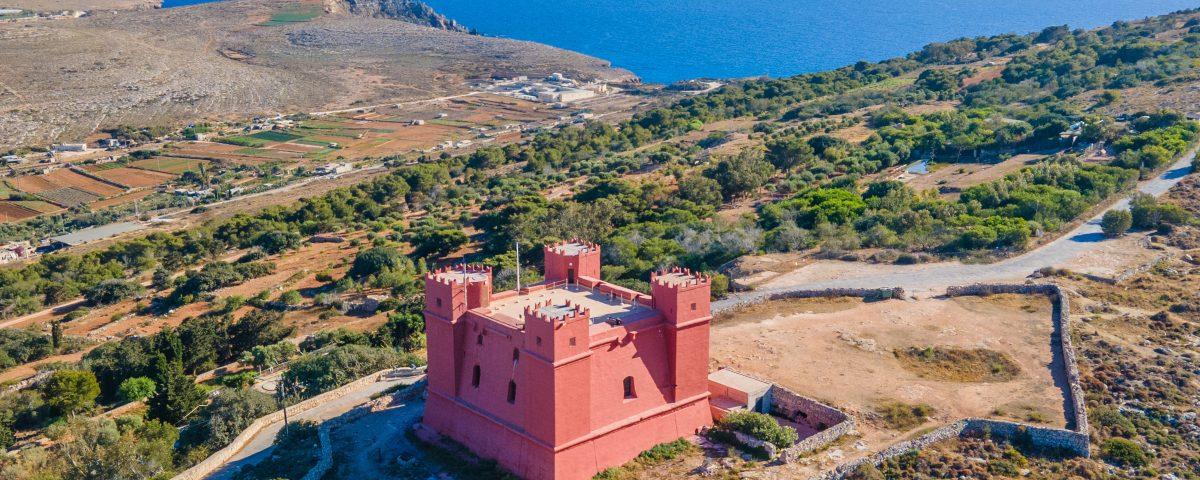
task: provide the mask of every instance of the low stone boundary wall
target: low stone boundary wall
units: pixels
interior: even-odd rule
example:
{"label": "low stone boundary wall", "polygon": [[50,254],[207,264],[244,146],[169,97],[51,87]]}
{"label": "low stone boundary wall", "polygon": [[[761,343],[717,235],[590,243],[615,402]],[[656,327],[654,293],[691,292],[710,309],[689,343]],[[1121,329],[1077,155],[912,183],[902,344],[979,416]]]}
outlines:
{"label": "low stone boundary wall", "polygon": [[329,436],[330,425],[327,422],[318,428],[318,437],[320,446],[319,459],[312,469],[301,479],[303,480],[319,480],[332,466],[332,445]]}
{"label": "low stone boundary wall", "polygon": [[[279,410],[259,418],[253,422],[227,446],[215,452],[199,463],[175,476],[172,480],[200,480],[206,477],[224,465],[234,455],[245,447],[263,428],[283,420],[283,411]],[[338,388],[310,398],[288,407],[291,414],[296,414],[337,399],[375,383],[385,375],[395,370],[390,368],[369,375]]]}
{"label": "low stone boundary wall", "polygon": [[1054,307],[1053,317],[1054,329],[1052,343],[1058,347],[1063,358],[1068,387],[1065,393],[1072,412],[1067,412],[1068,421],[1073,427],[1069,429],[1051,428],[999,420],[972,418],[960,420],[939,428],[919,437],[893,445],[877,453],[840,465],[835,469],[816,476],[812,480],[840,480],[860,466],[869,462],[877,465],[891,458],[913,451],[922,449],[939,442],[966,435],[981,436],[985,435],[1009,439],[1022,439],[1039,448],[1054,449],[1090,458],[1089,425],[1080,382],[1075,350],[1070,335],[1071,319],[1070,300],[1060,286],[1053,284],[977,284],[976,285],[949,287],[946,293],[946,297],[971,296],[985,296],[1001,294],[1044,295],[1049,297]]}
{"label": "low stone boundary wall", "polygon": [[895,444],[877,453],[840,465],[835,469],[814,477],[813,480],[840,480],[861,466],[868,463],[878,465],[889,459],[914,451],[922,450],[940,442],[965,436],[991,436],[1009,439],[1023,438],[1038,448],[1061,449],[1086,457],[1089,447],[1089,441],[1087,436],[1068,430],[1035,426],[1020,423],[987,419],[969,418],[951,423],[916,438]]}
{"label": "low stone boundary wall", "polygon": [[1072,411],[1067,412],[1070,429],[1086,437],[1090,434],[1090,430],[1077,361],[1077,355],[1070,335],[1072,322],[1070,300],[1060,286],[1053,284],[982,284],[948,288],[946,293],[947,297],[964,296],[985,296],[997,294],[1045,295],[1049,297],[1053,305],[1054,332],[1052,336],[1052,343],[1059,349],[1063,359],[1067,383],[1066,396]]}
{"label": "low stone boundary wall", "polygon": [[0,391],[0,395],[16,392],[39,384],[53,374],[53,370],[48,370],[39,372],[32,376],[19,381],[7,387]]}
{"label": "low stone boundary wall", "polygon": [[732,296],[712,303],[711,310],[713,314],[729,312],[743,307],[774,300],[810,298],[822,298],[855,297],[869,300],[900,299],[907,297],[906,291],[898,286],[893,288],[835,288],[811,290],[803,289],[787,290],[753,291]]}
{"label": "low stone boundary wall", "polygon": [[[797,421],[802,421],[820,431],[785,449],[782,454],[785,461],[797,458],[802,455],[819,449],[831,443],[854,429],[855,425],[853,418],[838,409],[798,394],[778,385],[773,385],[771,391],[771,408],[772,414]],[[803,420],[795,420],[800,416]]]}

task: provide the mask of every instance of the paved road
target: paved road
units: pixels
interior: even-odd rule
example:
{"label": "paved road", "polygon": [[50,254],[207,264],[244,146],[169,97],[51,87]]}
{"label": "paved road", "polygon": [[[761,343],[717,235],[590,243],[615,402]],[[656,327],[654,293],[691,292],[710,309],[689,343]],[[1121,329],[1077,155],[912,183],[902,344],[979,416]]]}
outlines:
{"label": "paved road", "polygon": [[[306,411],[290,416],[290,421],[307,420],[321,422],[337,417],[370,400],[372,396],[397,385],[410,385],[423,378],[423,375],[403,378],[386,378],[363,389]],[[256,464],[269,457],[277,434],[282,429],[283,423],[278,422],[260,431],[243,449],[233,456],[225,466],[208,476],[208,480],[230,480],[235,472],[243,466]]]}
{"label": "paved road", "polygon": [[[842,262],[818,262],[777,277],[755,291],[739,294],[713,304],[714,311],[728,308],[740,301],[750,300],[788,291],[833,288],[881,288],[901,286],[911,293],[941,293],[947,286],[989,282],[1020,281],[1040,268],[1061,265],[1082,254],[1097,248],[1105,239],[1100,226],[1102,212],[1087,222],[1052,242],[1022,255],[991,264],[964,264],[957,262],[917,265],[872,265]],[[1190,162],[1197,152],[1193,151],[1174,164],[1160,176],[1141,183],[1137,191],[1160,197],[1191,172]],[[1130,201],[1128,197],[1117,202],[1106,210],[1127,209]]]}

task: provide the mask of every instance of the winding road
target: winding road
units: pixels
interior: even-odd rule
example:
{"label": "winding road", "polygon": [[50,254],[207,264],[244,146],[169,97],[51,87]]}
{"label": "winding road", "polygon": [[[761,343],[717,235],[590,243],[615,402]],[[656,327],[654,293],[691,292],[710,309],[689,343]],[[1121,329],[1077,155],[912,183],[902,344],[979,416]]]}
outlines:
{"label": "winding road", "polygon": [[[1023,280],[1038,269],[1062,265],[1079,256],[1097,249],[1105,239],[1099,223],[1103,213],[1115,209],[1128,209],[1130,195],[1109,207],[1070,232],[1047,244],[1018,256],[989,264],[964,264],[958,261],[930,264],[906,265],[883,265],[829,261],[816,262],[772,279],[756,290],[733,295],[712,305],[713,311],[725,310],[743,302],[751,302],[774,295],[794,291],[833,288],[887,288],[900,286],[910,293],[941,293],[948,286]],[[1192,150],[1157,177],[1140,183],[1136,191],[1156,196],[1162,196],[1191,172],[1191,162],[1197,151]]]}

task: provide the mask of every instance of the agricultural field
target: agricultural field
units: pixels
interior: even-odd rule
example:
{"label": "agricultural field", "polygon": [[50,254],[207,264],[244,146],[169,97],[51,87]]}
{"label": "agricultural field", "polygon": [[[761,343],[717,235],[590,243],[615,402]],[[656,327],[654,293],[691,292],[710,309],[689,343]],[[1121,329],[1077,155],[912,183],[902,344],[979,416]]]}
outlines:
{"label": "agricultural field", "polygon": [[26,193],[36,194],[64,188],[72,188],[99,197],[105,197],[123,193],[123,189],[85,176],[67,169],[58,169],[46,174],[33,175],[13,178],[7,181],[13,187]]}
{"label": "agricultural field", "polygon": [[170,181],[176,178],[176,175],[155,171],[123,167],[119,167],[93,173],[97,176],[130,188],[141,188],[154,187]]}
{"label": "agricultural field", "polygon": [[140,200],[155,193],[154,189],[141,189],[121,195],[98,201],[91,204],[90,207],[95,210],[126,204]]}
{"label": "agricultural field", "polygon": [[272,14],[268,20],[260,23],[257,25],[267,27],[288,25],[298,23],[303,23],[308,22],[320,16],[325,12],[320,4],[295,4],[284,8]]}
{"label": "agricultural field", "polygon": [[199,171],[202,165],[208,166],[208,161],[197,159],[166,156],[157,156],[153,158],[134,161],[127,165],[134,168],[176,175],[180,175],[185,171]]}
{"label": "agricultural field", "polygon": [[518,135],[521,126],[555,121],[566,112],[553,110],[541,104],[494,95],[482,94],[467,97],[408,105],[391,105],[319,117],[300,121],[293,127],[227,136],[217,140],[225,147],[211,147],[206,144],[187,144],[172,153],[222,160],[245,162],[252,158],[323,163],[338,157],[350,158],[380,157],[433,148],[445,142],[470,140],[475,144],[486,143]]}
{"label": "agricultural field", "polygon": [[19,204],[19,202],[5,201],[0,201],[0,223],[19,221],[37,216],[41,213]]}
{"label": "agricultural field", "polygon": [[[165,158],[173,158],[182,157],[181,160],[223,162],[242,165],[260,165],[266,163],[291,160],[299,156],[293,153],[281,151],[275,152],[261,148],[221,143],[199,142],[179,144],[164,151]],[[156,169],[152,160],[142,165],[134,165],[140,168]],[[182,171],[188,169],[181,164],[170,169]],[[264,144],[269,142],[258,141]]]}

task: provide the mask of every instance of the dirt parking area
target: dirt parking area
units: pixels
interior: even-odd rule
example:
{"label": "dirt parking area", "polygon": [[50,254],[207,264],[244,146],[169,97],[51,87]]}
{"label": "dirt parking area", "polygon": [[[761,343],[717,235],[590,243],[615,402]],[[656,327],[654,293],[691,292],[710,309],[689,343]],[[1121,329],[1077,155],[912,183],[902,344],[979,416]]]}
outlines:
{"label": "dirt parking area", "polygon": [[[847,458],[878,450],[934,426],[966,417],[993,417],[1061,427],[1065,425],[1064,398],[1051,371],[1058,367],[1051,349],[1051,304],[1042,297],[999,296],[984,298],[930,299],[865,303],[856,299],[787,300],[763,304],[717,319],[713,330],[712,368],[730,367],[776,382],[799,393],[831,404],[855,416],[861,437],[835,449]],[[1014,379],[997,383],[944,381],[906,367],[893,352],[928,348],[999,352],[1020,367]],[[928,405],[935,411],[927,420],[898,429],[879,414],[881,408],[897,402],[908,406]],[[821,463],[834,463],[828,456],[818,454]]]}
{"label": "dirt parking area", "polygon": [[1045,157],[1045,155],[1033,154],[1021,154],[1009,158],[998,163],[970,163],[936,164],[930,165],[930,172],[926,174],[916,174],[905,172],[900,175],[898,179],[904,182],[917,191],[947,189],[949,197],[956,199],[960,190],[984,183],[997,180],[1028,165],[1032,164]]}

